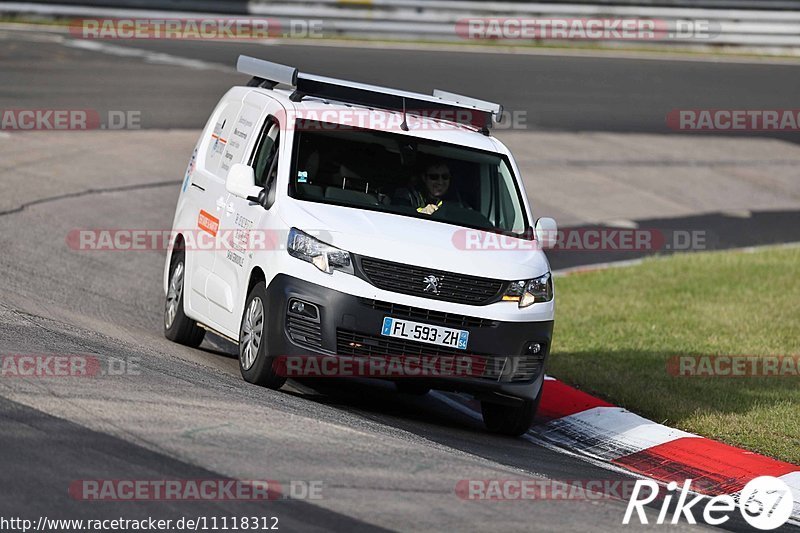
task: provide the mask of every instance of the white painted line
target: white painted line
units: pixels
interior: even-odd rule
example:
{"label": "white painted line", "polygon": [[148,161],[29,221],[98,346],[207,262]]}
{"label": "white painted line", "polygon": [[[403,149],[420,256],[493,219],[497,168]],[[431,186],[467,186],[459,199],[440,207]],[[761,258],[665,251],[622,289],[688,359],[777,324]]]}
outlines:
{"label": "white painted line", "polygon": [[482,421],[482,416],[474,410],[441,392],[433,391],[429,394],[438,400],[476,420]]}
{"label": "white painted line", "polygon": [[64,39],[61,44],[69,47],[121,57],[139,58],[148,63],[177,66],[200,70],[212,70],[226,72],[237,72],[234,68],[216,63],[193,59],[131,47],[115,45],[99,41]]}
{"label": "white painted line", "polygon": [[751,211],[747,210],[732,210],[728,211],[722,211],[721,214],[731,217],[748,219],[752,217]]}
{"label": "white painted line", "polygon": [[613,220],[602,223],[601,225],[605,227],[617,228],[632,229],[639,229],[639,224],[633,220],[621,219]]}
{"label": "white painted line", "polygon": [[[199,70],[210,70],[228,73],[235,73],[237,69],[227,65],[184,57],[132,47],[113,44],[102,41],[79,39],[56,33],[34,30],[18,33],[25,40],[37,42],[47,42],[57,44],[71,48],[121,57],[140,59],[147,63],[176,66]],[[0,32],[0,37],[7,38],[13,35],[15,31]]]}

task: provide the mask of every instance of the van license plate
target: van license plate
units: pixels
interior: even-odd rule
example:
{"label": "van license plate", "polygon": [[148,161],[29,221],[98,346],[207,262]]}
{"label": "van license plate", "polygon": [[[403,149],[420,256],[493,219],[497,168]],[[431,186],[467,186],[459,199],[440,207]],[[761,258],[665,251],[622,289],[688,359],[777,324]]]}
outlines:
{"label": "van license plate", "polygon": [[463,350],[467,348],[469,332],[465,330],[461,330],[426,324],[389,317],[384,317],[381,334],[384,336],[401,338]]}

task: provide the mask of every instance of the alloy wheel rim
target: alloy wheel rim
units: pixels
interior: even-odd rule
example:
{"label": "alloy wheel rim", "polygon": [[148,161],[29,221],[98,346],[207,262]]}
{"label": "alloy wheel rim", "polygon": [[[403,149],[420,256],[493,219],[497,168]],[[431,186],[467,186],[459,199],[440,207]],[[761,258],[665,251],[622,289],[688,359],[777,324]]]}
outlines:
{"label": "alloy wheel rim", "polygon": [[255,297],[250,303],[245,314],[242,326],[242,332],[240,344],[240,359],[243,370],[248,370],[253,366],[260,347],[263,335],[264,323],[264,309],[262,301],[259,297]]}
{"label": "alloy wheel rim", "polygon": [[165,308],[165,325],[168,329],[172,326],[177,315],[181,299],[183,289],[184,267],[183,262],[178,263],[173,271],[169,284]]}

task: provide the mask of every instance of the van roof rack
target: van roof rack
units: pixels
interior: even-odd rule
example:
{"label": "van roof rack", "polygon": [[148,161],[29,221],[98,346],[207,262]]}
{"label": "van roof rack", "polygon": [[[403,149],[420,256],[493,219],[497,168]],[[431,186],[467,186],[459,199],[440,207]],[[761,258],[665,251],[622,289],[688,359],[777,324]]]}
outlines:
{"label": "van roof rack", "polygon": [[237,64],[237,71],[254,77],[248,85],[272,89],[278,85],[287,86],[293,89],[292,100],[299,101],[306,97],[313,97],[347,103],[396,111],[454,122],[474,127],[488,135],[489,129],[495,120],[500,120],[503,107],[498,104],[436,89],[432,95],[428,95],[299,72],[297,68],[240,55]]}

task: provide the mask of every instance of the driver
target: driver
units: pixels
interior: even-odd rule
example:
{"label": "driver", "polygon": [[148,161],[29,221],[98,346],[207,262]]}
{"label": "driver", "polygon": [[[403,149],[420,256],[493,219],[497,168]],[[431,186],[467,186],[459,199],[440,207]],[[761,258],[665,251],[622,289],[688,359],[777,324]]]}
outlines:
{"label": "driver", "polygon": [[430,165],[424,169],[421,179],[422,191],[418,190],[414,191],[414,195],[417,205],[417,212],[430,215],[439,209],[442,205],[442,199],[449,189],[451,181],[451,174],[448,165],[442,162],[438,162]]}

